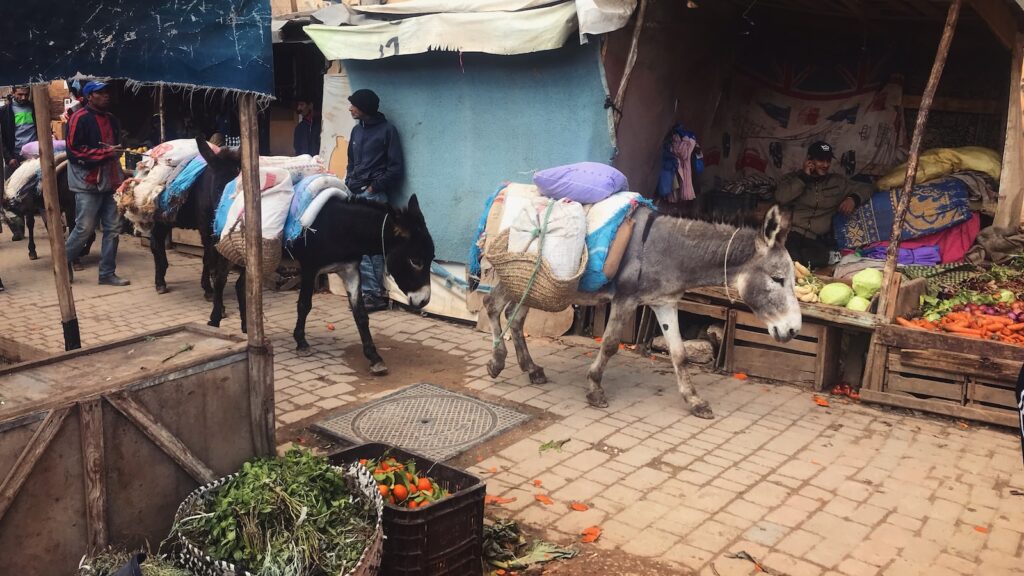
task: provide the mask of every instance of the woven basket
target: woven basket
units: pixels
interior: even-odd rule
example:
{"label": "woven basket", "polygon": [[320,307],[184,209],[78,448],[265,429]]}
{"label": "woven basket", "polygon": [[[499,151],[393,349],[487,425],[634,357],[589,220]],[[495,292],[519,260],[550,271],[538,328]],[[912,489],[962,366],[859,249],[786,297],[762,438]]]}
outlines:
{"label": "woven basket", "polygon": [[[373,535],[363,554],[353,570],[337,576],[377,576],[380,571],[384,539],[382,522],[384,505],[375,480],[366,467],[355,462],[347,468],[333,467],[348,480],[350,486],[371,502],[371,506],[376,512],[376,521]],[[176,535],[180,550],[181,565],[197,576],[223,576],[227,574],[238,576],[253,576],[249,571],[240,568],[229,562],[212,558],[207,555],[197,546],[178,531]],[[175,517],[175,525],[195,511],[199,499],[211,492],[215,491],[238,474],[236,473],[225,477],[203,486],[190,493],[178,507]]]}
{"label": "woven basket", "polygon": [[490,246],[486,256],[504,287],[515,302],[519,302],[527,291],[530,279],[536,269],[536,277],[522,305],[550,312],[557,312],[568,308],[576,298],[579,281],[585,270],[588,260],[588,250],[584,247],[582,259],[577,274],[568,279],[559,279],[554,276],[549,265],[541,258],[538,270],[538,261],[539,255],[534,253],[508,251],[509,230],[505,230],[498,235]]}
{"label": "woven basket", "polygon": [[[245,267],[245,244],[243,227],[232,230],[226,235],[222,235],[216,246],[217,251],[235,266]],[[282,258],[282,250],[283,244],[281,239],[262,239],[263,251],[262,249],[263,277],[271,277],[276,271]]]}

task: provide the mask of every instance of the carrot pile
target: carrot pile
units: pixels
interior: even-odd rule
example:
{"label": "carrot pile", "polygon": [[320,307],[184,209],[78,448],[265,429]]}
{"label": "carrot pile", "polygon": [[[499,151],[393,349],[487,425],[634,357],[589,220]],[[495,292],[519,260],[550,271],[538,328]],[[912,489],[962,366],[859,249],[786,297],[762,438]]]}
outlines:
{"label": "carrot pile", "polygon": [[898,324],[905,327],[933,331],[943,331],[963,336],[998,341],[1010,344],[1024,344],[1024,322],[1016,322],[1012,319],[1004,315],[996,315],[975,311],[959,311],[946,313],[937,321],[931,321],[924,318],[907,319],[903,318],[897,318]]}

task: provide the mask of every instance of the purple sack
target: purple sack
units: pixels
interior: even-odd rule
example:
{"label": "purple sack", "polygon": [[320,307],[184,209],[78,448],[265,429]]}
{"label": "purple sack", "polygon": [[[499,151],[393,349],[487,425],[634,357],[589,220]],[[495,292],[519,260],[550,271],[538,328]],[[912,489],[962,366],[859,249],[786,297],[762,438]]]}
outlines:
{"label": "purple sack", "polygon": [[532,179],[542,195],[555,199],[566,198],[584,204],[593,204],[605,199],[611,195],[626,189],[628,185],[625,175],[618,170],[605,164],[594,162],[581,162],[538,171]]}

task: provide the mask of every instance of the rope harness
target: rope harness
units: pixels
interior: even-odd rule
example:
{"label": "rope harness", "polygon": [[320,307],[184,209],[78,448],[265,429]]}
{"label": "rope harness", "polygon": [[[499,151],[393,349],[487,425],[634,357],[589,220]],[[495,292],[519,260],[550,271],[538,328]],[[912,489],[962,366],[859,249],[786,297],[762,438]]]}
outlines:
{"label": "rope harness", "polygon": [[[535,265],[523,294],[510,315],[507,318],[508,321],[505,327],[500,333],[492,342],[492,348],[497,348],[508,332],[518,315],[533,286],[542,264],[542,254],[550,216],[556,202],[550,202],[546,210],[541,226],[532,230],[529,242],[527,242],[527,247],[535,239],[539,237],[539,242],[537,256]],[[505,313],[511,303],[507,303],[499,314],[498,321],[500,326],[501,315]]]}

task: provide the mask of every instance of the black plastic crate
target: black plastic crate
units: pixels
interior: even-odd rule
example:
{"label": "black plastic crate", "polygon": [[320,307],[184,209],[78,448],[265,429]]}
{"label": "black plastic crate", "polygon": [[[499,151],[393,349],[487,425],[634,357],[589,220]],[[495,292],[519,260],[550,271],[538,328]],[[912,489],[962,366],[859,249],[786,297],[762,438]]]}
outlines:
{"label": "black plastic crate", "polygon": [[386,453],[400,461],[414,459],[418,471],[423,472],[451,494],[447,497],[422,509],[409,509],[397,507],[385,502],[383,525],[385,539],[381,573],[388,575],[419,576],[444,576],[481,575],[484,499],[487,485],[477,476],[434,461],[424,456],[382,443],[367,443],[333,453],[328,458],[333,464],[341,465],[364,459],[379,458]]}

